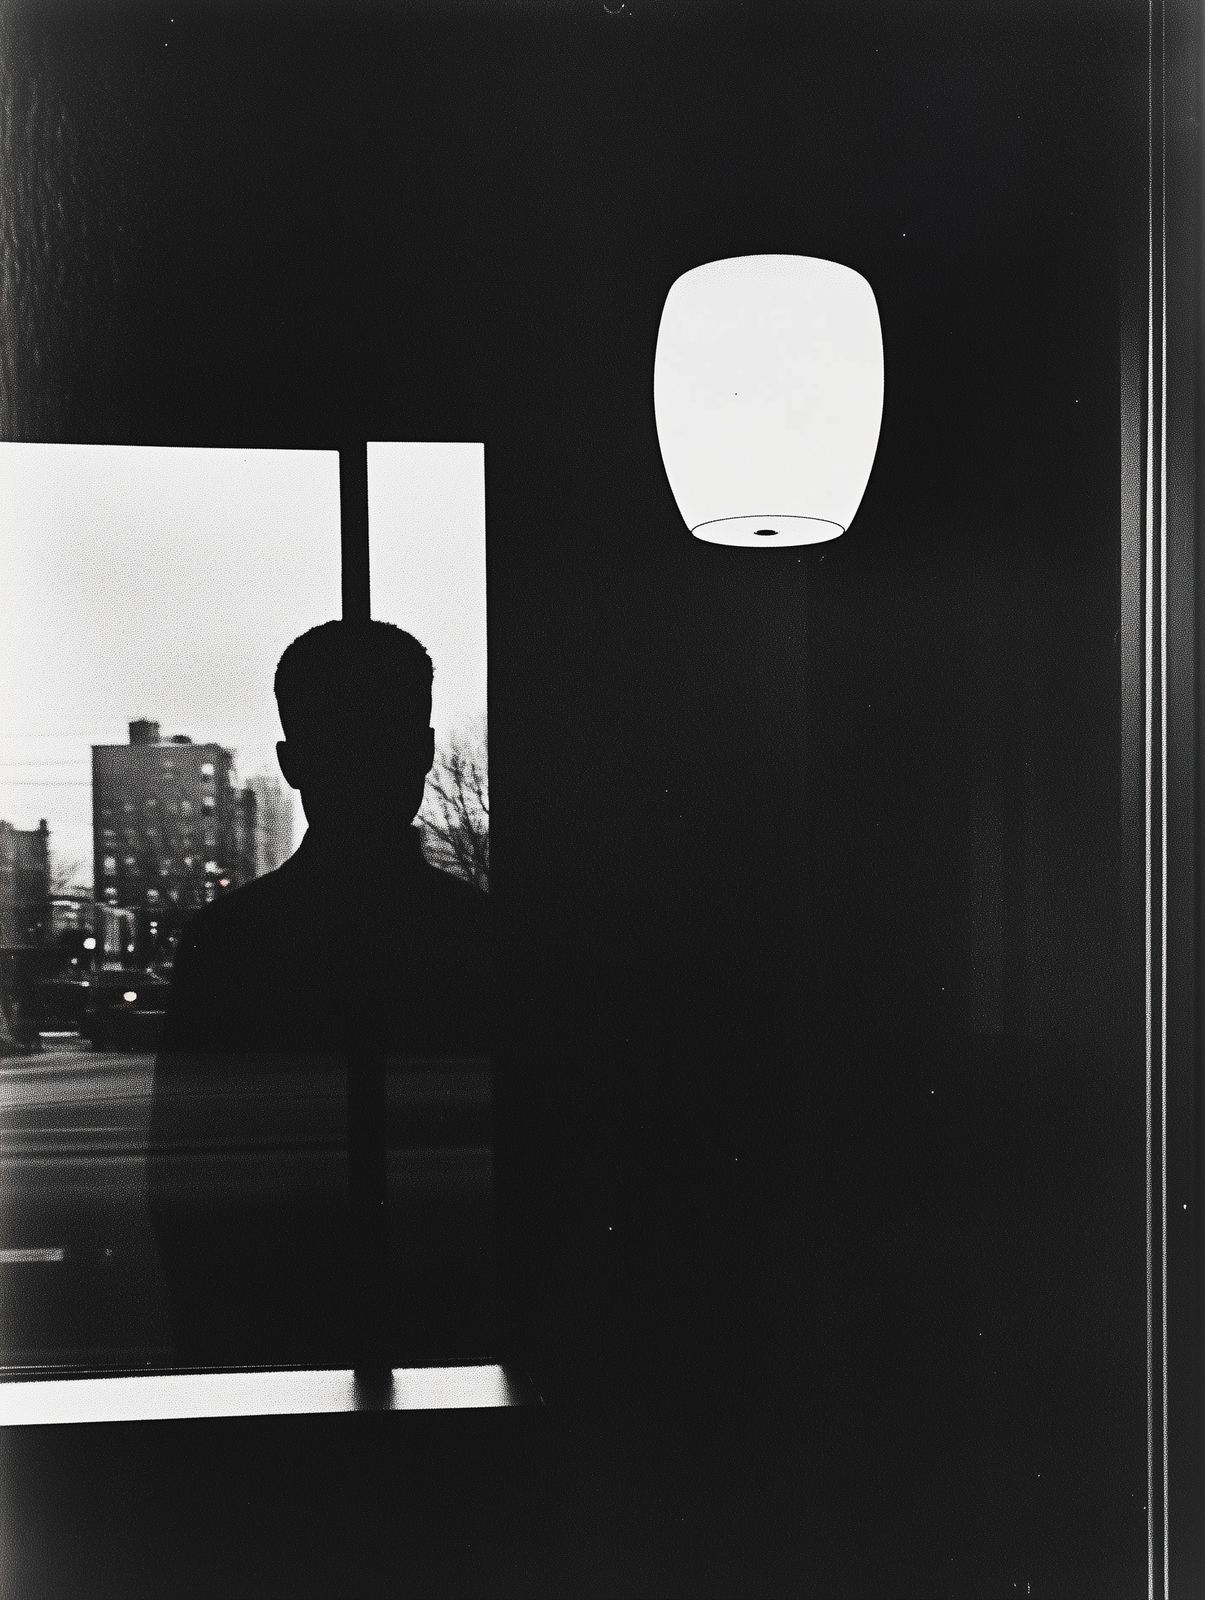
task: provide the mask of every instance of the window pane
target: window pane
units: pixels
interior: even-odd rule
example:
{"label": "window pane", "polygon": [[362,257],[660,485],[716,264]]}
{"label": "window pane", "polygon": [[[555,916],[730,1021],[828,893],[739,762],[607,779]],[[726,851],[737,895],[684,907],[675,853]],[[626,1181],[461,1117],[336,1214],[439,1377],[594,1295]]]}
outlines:
{"label": "window pane", "polygon": [[375,443],[368,446],[372,607],[374,617],[397,623],[421,639],[433,659],[432,722],[436,734],[437,756],[420,815],[425,850],[433,863],[488,889],[488,755],[486,731],[487,671],[484,446],[468,442],[426,442],[418,443]]}
{"label": "window pane", "polygon": [[[346,1306],[355,1294],[347,1228],[346,1054],[330,1018],[349,1014],[333,975],[355,944],[354,976],[381,1020],[388,1081],[391,1331],[398,1361],[493,1358],[490,1067],[480,1047],[452,1049],[441,1028],[482,1011],[488,980],[482,944],[443,985],[411,982],[412,994],[444,994],[423,1037],[396,974],[397,917],[348,932],[337,916],[338,888],[308,898],[304,936],[278,944],[279,967],[301,970],[314,1024],[245,1057],[206,1058],[204,1071],[167,1071],[158,1049],[175,955],[198,915],[288,861],[306,822],[276,767],[275,665],[288,642],[339,611],[337,463],[331,454],[5,446],[0,451],[6,505],[14,509],[12,556],[0,605],[0,842],[26,886],[3,909],[27,921],[5,936],[0,1043],[0,1365],[203,1365],[231,1336],[259,1338],[256,1349],[228,1349],[229,1359],[305,1360],[290,1335],[306,1323],[287,1309],[322,1282],[329,1305]],[[488,796],[485,733],[484,507],[481,446],[373,447],[374,613],[415,633],[434,657],[438,756],[416,829],[437,882],[488,883]],[[253,942],[226,970],[207,1015],[243,1014],[265,984],[264,949]],[[417,971],[440,942],[410,952]]]}
{"label": "window pane", "polygon": [[[289,854],[300,816],[276,769],[277,722],[271,682],[279,653],[297,633],[339,613],[338,459],[332,453],[1,444],[0,495],[5,508],[4,579],[0,586],[0,853],[17,870],[0,873],[0,1241],[7,1252],[0,1267],[0,1362],[7,1364],[168,1365],[175,1359],[144,1188],[154,1054],[174,945],[205,899],[231,892]],[[207,883],[181,819],[200,809],[203,782],[210,796],[213,876]],[[253,789],[272,798],[276,813],[272,839],[243,838],[238,797]],[[213,771],[227,775],[214,799]]]}
{"label": "window pane", "polygon": [[[488,893],[489,853],[484,448],[479,442],[370,443],[368,454],[372,616],[410,631],[425,646],[433,664],[432,713],[436,752],[418,818],[424,854],[431,865]],[[395,1287],[403,1292],[393,1305],[399,1345],[407,1360],[480,1359],[493,1357],[493,1212],[490,1067],[486,1059],[448,1060],[390,1062],[387,1084],[390,1126],[390,1217]],[[458,980],[462,1003],[470,1012],[481,1005],[491,978],[484,964],[469,964]],[[402,1133],[420,1125],[440,1105],[445,1132],[434,1143]]]}

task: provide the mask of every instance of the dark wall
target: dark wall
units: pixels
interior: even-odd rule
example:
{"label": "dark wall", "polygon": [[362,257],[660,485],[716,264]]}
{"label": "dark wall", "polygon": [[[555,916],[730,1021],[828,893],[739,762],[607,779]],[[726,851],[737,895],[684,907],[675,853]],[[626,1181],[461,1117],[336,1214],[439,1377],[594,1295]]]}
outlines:
{"label": "dark wall", "polygon": [[[1028,1572],[1060,1595],[1136,1593],[1145,1568],[1144,1182],[1139,1011],[1120,872],[1120,281],[1142,214],[1128,185],[1144,138],[1145,8],[1134,6],[601,7],[225,9],[183,1],[111,14],[24,9],[12,23],[10,139],[27,252],[6,351],[7,437],[131,443],[329,446],[347,438],[486,440],[494,898],[499,966],[499,1170],[508,1209],[512,1338],[558,1407],[634,1394],[628,1422],[666,1415],[656,1458],[671,1476],[701,1450],[725,1510],[711,1514],[761,1592],[789,1592],[801,1573],[849,1593],[1002,1593]],[[849,534],[818,549],[759,553],[692,542],[679,520],[660,465],[650,392],[658,313],[676,275],[707,258],[766,250],[830,256],[862,271],[878,295],[886,348],[886,403],[876,469]]]}

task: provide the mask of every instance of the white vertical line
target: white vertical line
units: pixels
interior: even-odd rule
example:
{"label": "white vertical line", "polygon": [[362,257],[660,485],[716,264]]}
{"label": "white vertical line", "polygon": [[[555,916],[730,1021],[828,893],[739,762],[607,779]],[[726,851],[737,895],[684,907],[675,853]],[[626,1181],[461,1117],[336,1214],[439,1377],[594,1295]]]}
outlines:
{"label": "white vertical line", "polygon": [[1148,1600],[1154,1600],[1155,1526],[1154,1489],[1154,1374],[1153,1147],[1152,962],[1151,786],[1152,770],[1152,630],[1153,615],[1151,527],[1153,514],[1153,286],[1153,52],[1154,0],[1148,0],[1148,209],[1147,370],[1145,430],[1145,481],[1143,530],[1144,668],[1144,858],[1145,880],[1144,932],[1145,939],[1144,1034],[1146,1077],[1146,1182],[1147,1386],[1148,1448],[1147,1452]]}
{"label": "white vertical line", "polygon": [[1161,892],[1160,896],[1162,1133],[1161,1154],[1162,1200],[1161,1231],[1162,1267],[1162,1398],[1164,1594],[1170,1596],[1169,1523],[1168,1225],[1167,1151],[1168,1147],[1167,1083],[1168,1079],[1168,789],[1167,562],[1168,544],[1167,521],[1167,281],[1166,146],[1166,16],[1160,4],[1160,182],[1161,186],[1160,295],[1161,317],[1160,376],[1160,503],[1159,526],[1160,560],[1160,700],[1161,718],[1160,741],[1161,766],[1160,805]]}

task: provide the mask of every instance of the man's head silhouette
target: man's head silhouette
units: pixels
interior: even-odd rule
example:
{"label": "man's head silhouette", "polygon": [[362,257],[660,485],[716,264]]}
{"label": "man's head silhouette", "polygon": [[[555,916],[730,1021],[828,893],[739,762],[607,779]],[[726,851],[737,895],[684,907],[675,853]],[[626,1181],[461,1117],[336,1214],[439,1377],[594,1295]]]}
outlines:
{"label": "man's head silhouette", "polygon": [[349,623],[331,620],[306,632],[287,647],[277,667],[274,687],[285,738],[276,746],[282,772],[288,784],[299,790],[308,824],[315,833],[349,845],[370,839],[378,848],[401,836],[421,806],[425,779],[434,759],[434,734],[430,724],[433,665],[424,647],[409,634],[386,622]]}

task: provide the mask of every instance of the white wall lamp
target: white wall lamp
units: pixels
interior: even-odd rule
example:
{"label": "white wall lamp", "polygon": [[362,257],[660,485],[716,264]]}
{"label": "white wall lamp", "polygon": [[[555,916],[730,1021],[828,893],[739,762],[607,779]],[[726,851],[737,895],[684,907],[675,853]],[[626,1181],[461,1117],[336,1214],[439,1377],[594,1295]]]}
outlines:
{"label": "white wall lamp", "polygon": [[663,463],[678,507],[692,535],[707,542],[765,548],[810,544],[835,538],[848,529],[864,493],[876,452],[883,405],[883,346],[877,303],[869,283],[853,269],[824,259],[792,255],[750,255],[709,262],[680,275],[669,291],[661,317],[654,366],[654,407]]}

